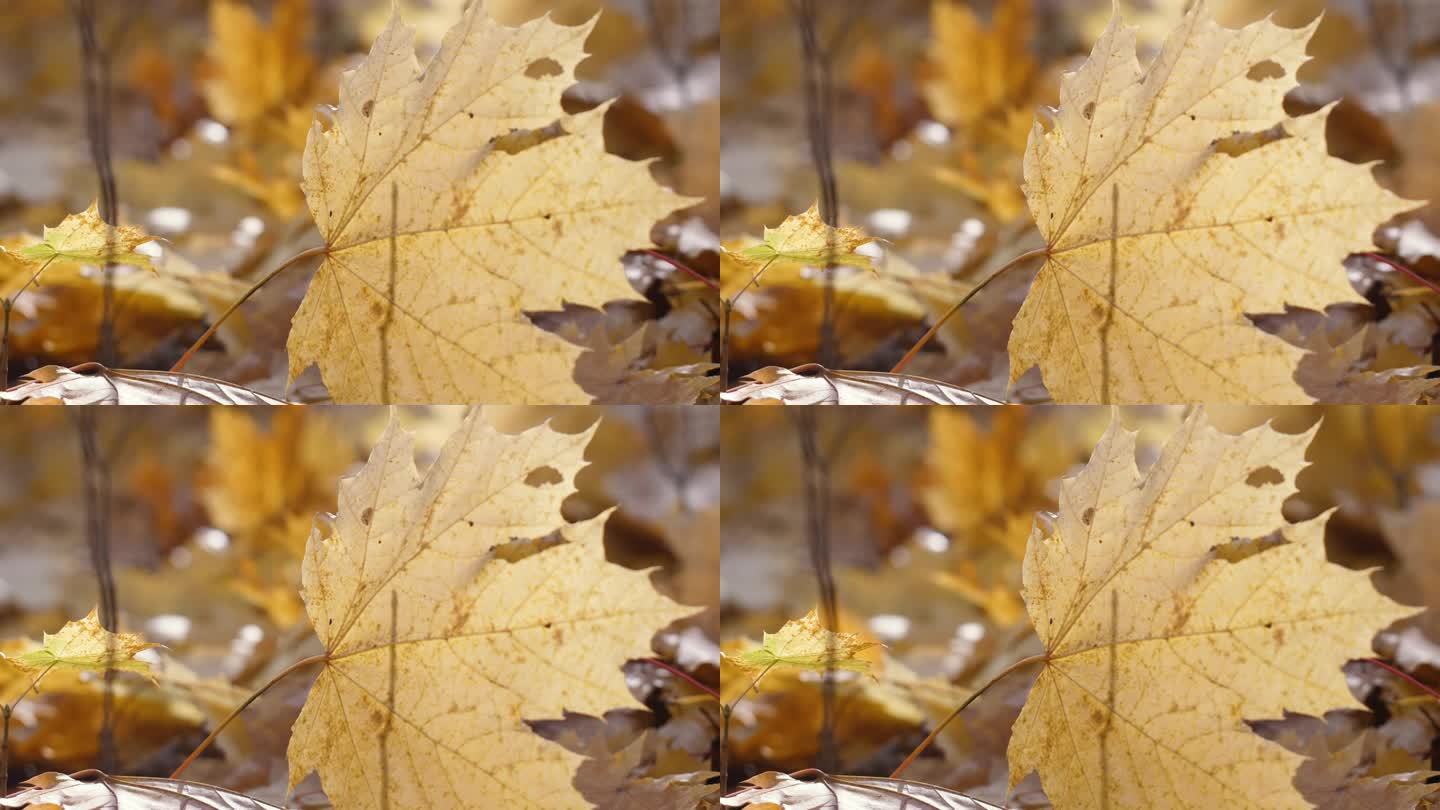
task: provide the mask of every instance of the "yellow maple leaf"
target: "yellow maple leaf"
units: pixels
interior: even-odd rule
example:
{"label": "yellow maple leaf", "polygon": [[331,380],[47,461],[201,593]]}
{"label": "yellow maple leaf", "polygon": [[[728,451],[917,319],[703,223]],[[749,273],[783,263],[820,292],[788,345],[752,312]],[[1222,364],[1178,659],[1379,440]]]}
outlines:
{"label": "yellow maple leaf", "polygon": [[855,227],[831,227],[822,220],[816,202],[803,213],[789,216],[777,228],[765,227],[761,242],[733,250],[725,249],[722,259],[722,295],[733,296],[747,287],[752,278],[771,273],[781,276],[796,274],[808,268],[823,268],[828,265],[847,266],[873,270],[871,257],[854,251],[861,246],[877,240]]}
{"label": "yellow maple leaf", "polygon": [[234,536],[248,556],[274,550],[297,558],[302,555],[314,513],[334,508],[334,482],[354,460],[345,439],[324,415],[298,406],[271,410],[268,431],[249,411],[217,409],[210,412],[211,445],[201,495],[209,516],[217,527]]}
{"label": "yellow maple leaf", "polygon": [[593,429],[571,436],[542,425],[516,435],[501,434],[475,412],[468,415],[423,477],[416,472],[411,436],[393,420],[358,475],[342,480],[333,531],[311,535],[303,572],[305,606],[329,658],[295,724],[289,750],[291,787],[315,770],[336,806],[367,808],[420,806],[588,808],[570,782],[581,757],[532,733],[523,720],[559,717],[566,710],[598,714],[633,701],[619,669],[629,657],[644,654],[650,634],[691,611],[656,593],[648,573],[606,563],[601,533],[607,514],[561,530],[567,542],[511,542],[547,536],[561,525],[560,510]]}
{"label": "yellow maple leaf", "polygon": [[101,672],[110,669],[148,674],[151,666],[146,662],[135,659],[135,654],[160,645],[145,642],[141,635],[126,633],[111,633],[101,626],[94,609],[81,620],[67,622],[61,630],[55,634],[45,633],[39,648],[4,658],[5,662],[23,671],[37,674],[49,670],[63,670]]}
{"label": "yellow maple leaf", "polygon": [[928,104],[938,120],[962,130],[965,137],[977,140],[1000,140],[1022,149],[1029,126],[1028,115],[1021,125],[1009,120],[1012,108],[1025,102],[1038,70],[1028,46],[1034,30],[1030,0],[1004,0],[997,4],[991,25],[987,28],[968,5],[949,0],[936,0],[931,7],[932,42],[928,54],[936,75],[921,86]]}
{"label": "yellow maple leaf", "polygon": [[1025,200],[1019,186],[1021,160],[1033,119],[1034,106],[1053,93],[1053,82],[1043,78],[1028,43],[1033,35],[1033,12],[1030,0],[1004,0],[996,5],[988,28],[968,5],[948,0],[935,0],[931,7],[932,36],[928,60],[933,75],[921,85],[932,114],[952,129],[955,140],[952,163],[937,170],[939,178],[986,205],[1001,221],[1011,221],[1025,212]]}
{"label": "yellow maple leaf", "polygon": [[1134,32],[1115,17],[1083,66],[1062,79],[1061,102],[1053,128],[1034,127],[1025,159],[1026,195],[1035,221],[1047,243],[1046,259],[1015,322],[1009,345],[1012,383],[1037,364],[1051,393],[1059,401],[1296,403],[1310,401],[1292,375],[1303,351],[1256,329],[1243,314],[1363,300],[1350,286],[1341,262],[1349,252],[1368,249],[1373,228],[1414,205],[1378,187],[1370,168],[1327,156],[1324,128],[1331,108],[1299,118],[1287,118],[1282,107],[1315,26],[1287,30],[1265,19],[1237,30],[1220,27],[1197,1],[1145,71],[1137,63]]}
{"label": "yellow maple leaf", "polygon": [[308,0],[280,0],[274,4],[269,25],[265,25],[248,3],[237,0],[213,0],[210,5],[211,39],[206,51],[206,59],[212,75],[201,82],[201,89],[210,110],[218,120],[228,125],[251,129],[269,124],[277,127],[284,140],[293,140],[286,134],[299,132],[302,137],[307,124],[304,118],[297,122],[290,114],[304,99],[304,93],[314,73],[315,61],[308,51],[306,41],[310,34],[310,13]]}
{"label": "yellow maple leaf", "polygon": [[822,626],[814,609],[802,617],[787,621],[777,633],[764,633],[760,647],[727,657],[732,664],[749,673],[754,674],[775,667],[822,671],[828,668],[858,672],[868,672],[870,662],[858,657],[859,653],[879,645],[874,642],[866,642],[859,634],[829,631]]}
{"label": "yellow maple leaf", "polygon": [[96,201],[92,203],[85,211],[68,215],[58,226],[44,226],[40,242],[11,251],[28,262],[41,263],[58,259],[95,264],[113,263],[132,265],[154,271],[149,257],[134,251],[138,246],[156,239],[133,226],[110,226],[99,217]]}
{"label": "yellow maple leaf", "polygon": [[566,117],[559,102],[595,21],[569,28],[543,17],[512,28],[493,21],[478,3],[471,3],[423,72],[416,61],[412,31],[395,15],[365,60],[340,80],[340,106],[329,130],[313,125],[304,156],[304,188],[311,212],[328,248],[295,318],[288,342],[291,379],[314,362],[337,401],[572,403],[590,399],[572,378],[579,347],[536,328],[524,312],[559,308],[564,301],[587,303],[637,297],[618,261],[626,249],[646,244],[653,223],[692,201],[656,184],[646,165],[605,153],[602,128],[606,106]]}
{"label": "yellow maple leaf", "polygon": [[1365,654],[1374,633],[1413,612],[1374,591],[1368,572],[1349,570],[1325,561],[1323,517],[1288,526],[1280,515],[1314,431],[1292,436],[1263,426],[1237,436],[1220,432],[1198,410],[1184,422],[1143,477],[1135,466],[1135,435],[1114,420],[1085,469],[1062,484],[1059,517],[1051,530],[1037,527],[1030,540],[1024,571],[1024,599],[1047,659],[1015,726],[1009,752],[1012,785],[1034,769],[1057,807],[1310,807],[1291,784],[1298,756],[1252,733],[1243,720],[1279,717],[1286,710],[1317,714],[1352,702],[1341,667],[1349,657]]}

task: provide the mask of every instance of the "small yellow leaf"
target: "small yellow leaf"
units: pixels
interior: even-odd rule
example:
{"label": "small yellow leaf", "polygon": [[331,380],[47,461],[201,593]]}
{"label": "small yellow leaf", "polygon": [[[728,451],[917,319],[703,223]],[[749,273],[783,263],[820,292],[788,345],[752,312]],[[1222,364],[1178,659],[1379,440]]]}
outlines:
{"label": "small yellow leaf", "polygon": [[96,611],[92,610],[84,619],[68,622],[57,634],[44,633],[41,648],[3,659],[15,667],[28,672],[39,673],[49,669],[91,671],[101,672],[109,668],[117,670],[149,674],[151,668],[148,663],[134,659],[135,654],[160,645],[145,642],[140,635],[125,633],[110,633],[99,624]]}
{"label": "small yellow leaf", "polygon": [[54,259],[70,260],[94,264],[126,264],[154,270],[149,257],[134,251],[137,246],[155,239],[134,226],[110,226],[98,216],[97,203],[93,203],[85,211],[67,216],[58,226],[43,228],[41,242],[13,251],[29,262],[41,263]]}
{"label": "small yellow leaf", "polygon": [[746,672],[758,672],[773,667],[785,667],[819,671],[829,668],[865,673],[869,670],[870,662],[857,657],[860,652],[880,645],[873,642],[865,642],[858,634],[829,631],[823,628],[815,611],[812,610],[803,617],[789,621],[776,633],[765,633],[759,648],[726,658]]}
{"label": "small yellow leaf", "polygon": [[795,271],[809,267],[822,268],[832,264],[850,266],[870,270],[874,269],[870,257],[854,252],[861,246],[877,240],[854,227],[831,227],[821,220],[817,202],[801,214],[789,216],[778,228],[765,227],[762,242],[726,254],[733,264],[725,269],[731,277],[721,280],[724,288],[738,292],[755,275],[761,273]]}

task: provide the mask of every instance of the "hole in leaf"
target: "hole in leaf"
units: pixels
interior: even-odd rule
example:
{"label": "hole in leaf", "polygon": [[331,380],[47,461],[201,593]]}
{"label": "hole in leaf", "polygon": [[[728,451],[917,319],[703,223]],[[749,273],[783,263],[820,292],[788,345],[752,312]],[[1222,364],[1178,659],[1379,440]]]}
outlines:
{"label": "hole in leaf", "polygon": [[1286,74],[1285,69],[1278,63],[1273,60],[1264,60],[1251,67],[1247,74],[1247,78],[1254,81],[1283,78]]}
{"label": "hole in leaf", "polygon": [[526,484],[532,487],[540,487],[559,483],[563,481],[563,477],[559,471],[552,467],[548,466],[542,466],[529,472],[525,480]]}
{"label": "hole in leaf", "polygon": [[556,60],[547,57],[539,59],[529,64],[524,72],[526,76],[532,78],[538,78],[558,75],[563,72],[563,68]]}
{"label": "hole in leaf", "polygon": [[1252,471],[1246,478],[1246,484],[1253,487],[1258,487],[1282,483],[1285,479],[1284,475],[1278,470],[1271,466],[1265,466]]}

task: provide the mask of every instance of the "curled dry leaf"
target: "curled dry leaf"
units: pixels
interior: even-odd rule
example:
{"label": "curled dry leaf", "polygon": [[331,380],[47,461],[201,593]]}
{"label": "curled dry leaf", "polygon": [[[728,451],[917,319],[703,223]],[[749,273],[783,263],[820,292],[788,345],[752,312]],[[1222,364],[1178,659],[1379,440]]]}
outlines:
{"label": "curled dry leaf", "polygon": [[759,774],[746,781],[740,790],[720,800],[723,807],[770,806],[808,810],[1002,810],[995,805],[946,789],[918,782],[876,777],[836,776],[815,772],[814,780],[801,780],[783,773],[771,771]]}
{"label": "curled dry leaf", "polygon": [[32,405],[279,405],[287,402],[230,383],[197,375],[147,370],[110,369],[97,363],[86,363],[72,368],[45,366],[25,375],[17,385],[0,393],[0,401]]}
{"label": "curled dry leaf", "polygon": [[1135,33],[1115,16],[1083,66],[1062,79],[1061,102],[1054,127],[1032,129],[1025,162],[1026,195],[1036,224],[1047,242],[1047,257],[1017,318],[1010,340],[1011,383],[1037,364],[1055,400],[1070,402],[1237,402],[1283,404],[1311,401],[1292,375],[1303,351],[1257,329],[1243,313],[1278,312],[1288,304],[1319,310],[1334,302],[1360,301],[1341,264],[1348,253],[1368,249],[1376,226],[1416,205],[1378,187],[1371,168],[1328,156],[1324,129],[1331,108],[1299,118],[1287,117],[1282,107],[1315,26],[1287,30],[1266,19],[1237,30],[1222,28],[1197,1],[1145,71],[1137,63]]}
{"label": "curled dry leaf", "polygon": [[1373,362],[1371,347],[1373,329],[1366,327],[1338,345],[1332,346],[1322,330],[1318,330],[1303,344],[1312,351],[1301,359],[1295,375],[1296,380],[1318,401],[1331,404],[1425,404],[1434,401],[1440,394],[1440,380],[1430,376],[1440,370],[1433,366],[1415,366],[1377,371],[1370,369]]}
{"label": "curled dry leaf", "polygon": [[1037,527],[1031,536],[1024,569],[1024,601],[1047,658],[1014,728],[1009,748],[1011,787],[1034,770],[1055,806],[1098,810],[1103,807],[1245,807],[1300,810],[1310,806],[1290,782],[1301,757],[1256,735],[1243,721],[1278,717],[1287,709],[1317,714],[1353,701],[1341,668],[1347,658],[1365,655],[1374,634],[1413,612],[1375,591],[1366,573],[1326,562],[1323,517],[1287,526],[1281,514],[1314,432],[1287,436],[1265,425],[1238,436],[1220,432],[1197,410],[1172,437],[1153,466],[1142,477],[1135,464],[1136,435],[1114,421],[1083,471],[1061,483],[1059,516],[1052,528]]}
{"label": "curled dry leaf", "polygon": [[279,807],[232,791],[199,783],[158,778],[113,776],[92,770],[70,775],[52,772],[40,774],[24,782],[21,790],[7,797],[0,797],[0,808],[62,808],[66,810],[282,810]]}
{"label": "curled dry leaf", "polygon": [[334,126],[313,125],[306,147],[303,170],[306,199],[328,250],[293,321],[288,343],[291,379],[315,363],[336,401],[569,403],[590,401],[571,375],[581,348],[538,329],[524,313],[558,309],[567,300],[597,305],[612,299],[636,298],[619,261],[628,249],[648,244],[651,224],[692,201],[656,184],[646,165],[606,154],[602,129],[607,106],[566,117],[559,102],[596,21],[573,27],[557,25],[547,16],[510,28],[491,19],[483,3],[471,2],[423,71],[415,59],[414,32],[395,15],[360,66],[342,75]]}
{"label": "curled dry leaf", "polygon": [[721,395],[723,401],[735,403],[802,405],[993,405],[1002,403],[953,385],[917,376],[867,371],[833,371],[814,363],[790,369],[774,366],[759,369],[745,376],[738,385]]}
{"label": "curled dry leaf", "polygon": [[[312,534],[302,571],[304,603],[328,657],[294,726],[289,750],[291,788],[314,770],[335,806],[371,810],[386,807],[488,808],[502,806],[568,809],[590,807],[571,782],[582,757],[537,735],[523,721],[558,717],[568,710],[596,714],[634,702],[620,669],[628,658],[644,656],[652,633],[692,612],[655,592],[648,573],[606,563],[602,532],[607,514],[561,529],[560,510],[591,434],[563,435],[544,424],[517,435],[501,434],[475,412],[468,415],[423,477],[415,468],[412,437],[393,419],[361,472],[341,482],[334,529]],[[564,539],[535,542],[558,531]]]}

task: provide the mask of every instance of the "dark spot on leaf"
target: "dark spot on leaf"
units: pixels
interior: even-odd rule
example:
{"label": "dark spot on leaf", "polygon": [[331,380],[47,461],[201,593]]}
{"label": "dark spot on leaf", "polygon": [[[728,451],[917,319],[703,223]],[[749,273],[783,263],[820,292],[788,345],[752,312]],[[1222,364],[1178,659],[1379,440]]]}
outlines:
{"label": "dark spot on leaf", "polygon": [[1092,101],[1092,102],[1087,103],[1082,112],[1083,117],[1087,120],[1092,120],[1096,104]]}
{"label": "dark spot on leaf", "polygon": [[556,60],[547,57],[534,61],[527,66],[525,73],[526,77],[537,78],[559,75],[563,72],[563,68]]}
{"label": "dark spot on leaf", "polygon": [[1095,509],[1091,507],[1085,510],[1082,515],[1082,523],[1087,526],[1089,526],[1093,520]]}
{"label": "dark spot on leaf", "polygon": [[373,517],[373,507],[366,507],[361,514],[361,519],[362,525],[369,526]]}
{"label": "dark spot on leaf", "polygon": [[1256,487],[1281,483],[1286,479],[1280,471],[1273,467],[1269,466],[1265,466],[1252,471],[1246,478],[1246,482],[1249,486]]}
{"label": "dark spot on leaf", "polygon": [[1286,74],[1285,69],[1278,63],[1273,60],[1264,60],[1251,67],[1247,74],[1247,78],[1257,81],[1283,78]]}
{"label": "dark spot on leaf", "polygon": [[375,101],[371,99],[363,103],[361,110],[362,114],[365,118],[369,118],[373,111]]}

